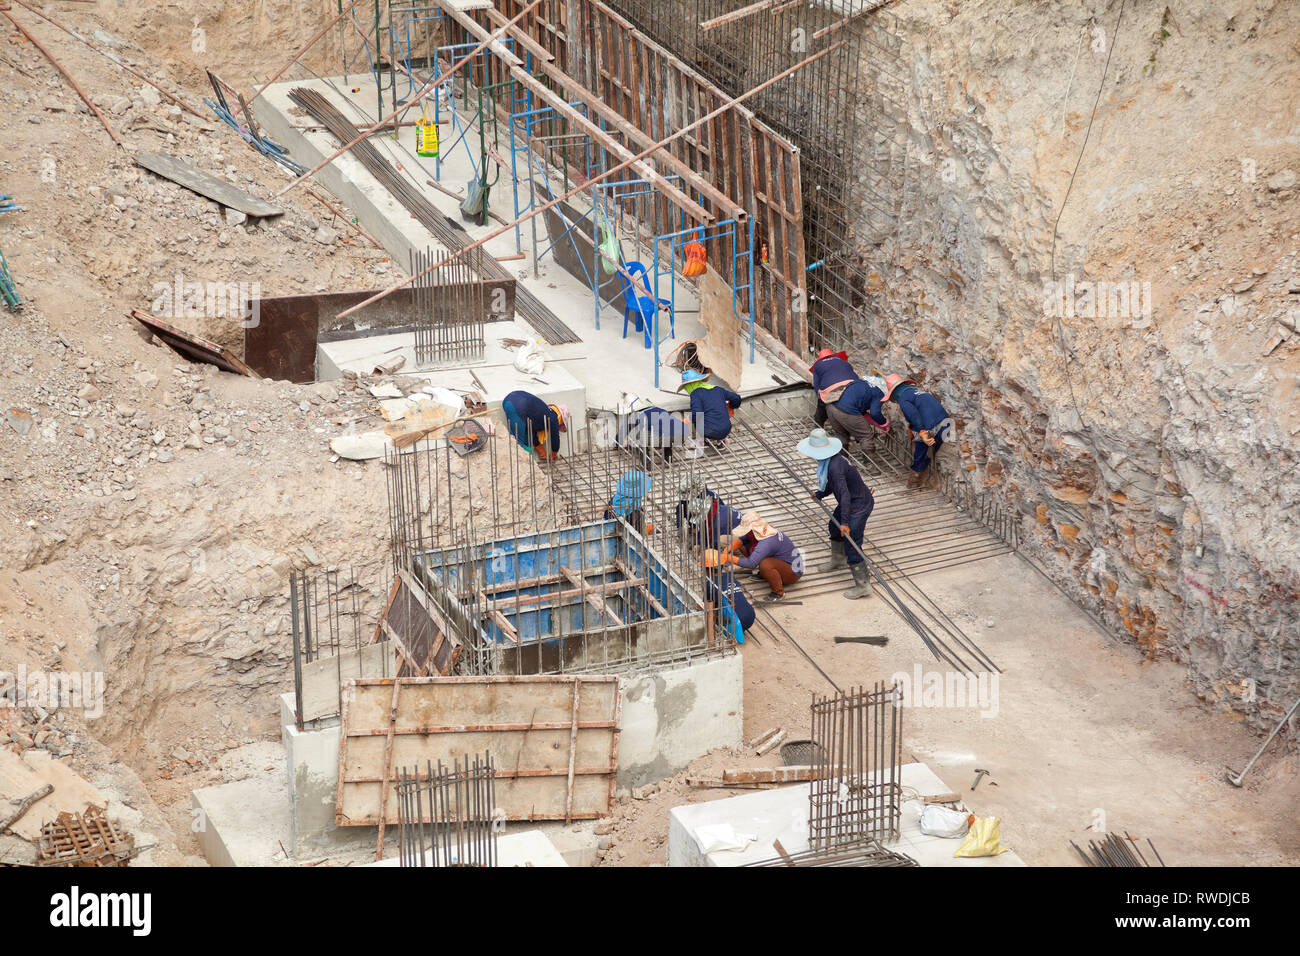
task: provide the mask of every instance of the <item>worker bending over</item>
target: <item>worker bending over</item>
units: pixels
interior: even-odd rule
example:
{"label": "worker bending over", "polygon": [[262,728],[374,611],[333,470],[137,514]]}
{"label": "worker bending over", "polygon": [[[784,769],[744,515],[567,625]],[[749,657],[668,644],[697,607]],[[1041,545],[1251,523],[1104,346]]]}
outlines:
{"label": "worker bending over", "polygon": [[756,510],[744,513],[740,524],[733,531],[736,540],[733,552],[735,565],[752,571],[767,583],[770,590],[763,600],[769,604],[783,599],[786,588],[799,580],[804,570],[804,562],[801,553],[790,538],[770,525]]}
{"label": "worker bending over", "polygon": [[854,587],[843,593],[847,599],[867,598],[872,593],[868,569],[863,556],[864,527],[874,507],[873,495],[848,457],[841,454],[842,442],[818,428],[797,445],[798,452],[818,461],[817,488],[811,496],[818,501],[833,495],[837,503],[828,526],[831,545],[831,559],[818,571],[832,571],[847,564],[853,575]]}
{"label": "worker bending over", "polygon": [[640,533],[649,533],[654,529],[646,522],[643,506],[645,497],[652,485],[652,479],[648,474],[638,471],[627,471],[616,482],[614,495],[608,503],[604,513],[604,519],[622,518]]}
{"label": "worker bending over", "polygon": [[625,396],[625,400],[619,407],[618,435],[617,440],[619,445],[633,450],[648,458],[651,454],[656,452],[666,460],[670,460],[674,446],[685,446],[690,437],[689,427],[671,412],[654,405],[647,399]]}
{"label": "worker bending over", "polygon": [[813,377],[813,388],[817,392],[818,398],[815,420],[818,426],[825,426],[828,420],[828,404],[837,401],[844,388],[859,377],[847,357],[847,353],[843,351],[836,352],[829,348],[823,348],[809,369]]}
{"label": "worker bending over", "polygon": [[562,405],[549,405],[533,394],[520,390],[510,392],[503,400],[502,406],[510,433],[524,450],[531,453],[535,451],[541,460],[552,460],[559,457],[560,445],[560,433],[567,431],[568,409]]}
{"label": "worker bending over", "polygon": [[732,428],[731,417],[743,402],[740,395],[716,384],[706,381],[708,374],[687,368],[682,374],[682,381],[678,391],[685,391],[690,397],[690,419],[697,436],[712,442],[723,442],[730,433]]}
{"label": "worker bending over", "polygon": [[886,377],[886,400],[892,399],[897,402],[914,436],[914,455],[907,487],[915,488],[925,484],[934,472],[927,472],[930,467],[933,455],[937,455],[945,440],[951,437],[954,427],[954,423],[938,399],[931,394],[916,387],[916,383],[897,374],[892,374]]}
{"label": "worker bending over", "polygon": [[720,612],[724,626],[736,643],[743,644],[745,635],[755,622],[756,613],[734,575],[721,568],[706,569],[705,594],[706,601],[712,603]]}

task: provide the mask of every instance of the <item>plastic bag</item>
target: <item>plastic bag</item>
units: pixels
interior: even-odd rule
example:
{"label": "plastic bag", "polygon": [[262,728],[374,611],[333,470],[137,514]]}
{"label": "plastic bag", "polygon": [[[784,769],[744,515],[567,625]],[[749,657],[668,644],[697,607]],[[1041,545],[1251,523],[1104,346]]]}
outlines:
{"label": "plastic bag", "polygon": [[996,856],[1010,849],[1000,844],[1000,818],[992,817],[976,817],[971,824],[967,838],[954,854],[954,857],[977,857]]}
{"label": "plastic bag", "polygon": [[936,804],[925,806],[920,819],[920,829],[923,834],[952,839],[963,837],[967,834],[970,824],[976,819],[973,814],[944,807]]}
{"label": "plastic bag", "polygon": [[749,844],[757,839],[756,835],[740,833],[735,830],[732,824],[719,824],[702,826],[695,829],[695,836],[700,846],[701,852],[707,854],[713,852],[727,850],[744,850]]}
{"label": "plastic bag", "polygon": [[544,369],[546,355],[539,342],[531,341],[518,349],[513,362],[514,368],[525,374],[535,376],[540,375]]}

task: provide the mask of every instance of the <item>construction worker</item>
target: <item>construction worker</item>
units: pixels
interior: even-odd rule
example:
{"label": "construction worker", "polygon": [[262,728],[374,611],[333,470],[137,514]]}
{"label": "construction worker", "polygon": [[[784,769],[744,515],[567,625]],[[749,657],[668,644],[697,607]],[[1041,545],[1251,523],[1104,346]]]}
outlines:
{"label": "construction worker", "polygon": [[654,405],[647,399],[626,395],[618,408],[618,444],[636,451],[648,458],[652,452],[658,452],[666,461],[671,459],[673,448],[679,445],[684,447],[690,438],[689,427],[676,416],[664,409]]}
{"label": "construction worker", "polygon": [[818,462],[817,490],[812,493],[813,499],[819,501],[831,494],[836,498],[836,506],[828,525],[831,544],[831,559],[817,570],[825,572],[848,566],[853,575],[854,587],[843,593],[847,599],[867,598],[872,593],[868,569],[863,558],[864,528],[874,506],[874,500],[870,490],[848,457],[841,454],[842,442],[826,433],[824,429],[816,428],[797,447],[798,451]]}
{"label": "construction worker", "polygon": [[676,508],[676,524],[682,529],[687,543],[694,548],[718,548],[725,543],[729,544],[732,531],[741,521],[741,513],[725,504],[716,493],[707,488],[703,476],[696,474],[683,475],[679,483],[679,502]]}
{"label": "construction worker", "polygon": [[754,624],[756,617],[755,611],[734,575],[721,568],[706,569],[705,578],[705,599],[719,609],[730,636],[739,644],[744,644],[744,635]]}
{"label": "construction worker", "polygon": [[849,361],[846,352],[823,348],[809,369],[813,377],[813,386],[818,395],[818,401],[815,419],[818,426],[825,426],[828,419],[827,405],[839,399],[840,394],[847,385],[859,378]]}
{"label": "construction worker", "polygon": [[858,380],[848,384],[840,393],[836,401],[827,404],[828,423],[833,434],[843,441],[854,440],[865,453],[874,450],[875,435],[889,432],[889,420],[882,410],[884,392],[866,380]]}
{"label": "construction worker", "polygon": [[804,561],[801,553],[790,538],[770,525],[756,510],[744,513],[740,524],[734,530],[733,561],[737,566],[752,571],[769,585],[769,594],[762,599],[770,604],[781,601],[785,594],[785,588],[797,582],[804,572]]}
{"label": "construction worker", "polygon": [[533,394],[517,389],[508,394],[502,401],[502,406],[510,433],[527,452],[535,452],[541,460],[552,460],[558,458],[560,449],[560,434],[567,431],[568,409],[562,405],[549,405]]}
{"label": "construction worker", "polygon": [[740,395],[714,383],[706,381],[709,374],[688,368],[682,374],[682,381],[678,390],[686,392],[690,397],[690,417],[696,435],[713,442],[723,442],[730,433],[732,426],[731,417],[741,405],[742,399]]}
{"label": "construction worker", "polygon": [[638,471],[626,471],[617,481],[614,494],[604,512],[604,519],[622,518],[640,533],[650,533],[653,529],[646,521],[643,508],[644,500],[652,485],[652,479],[648,474]]}
{"label": "construction worker", "polygon": [[885,400],[894,400],[899,406],[913,435],[914,455],[907,487],[911,489],[925,484],[933,473],[928,471],[933,455],[937,455],[945,440],[952,437],[955,425],[942,405],[932,394],[919,389],[914,381],[897,374],[891,374],[885,378],[886,389]]}

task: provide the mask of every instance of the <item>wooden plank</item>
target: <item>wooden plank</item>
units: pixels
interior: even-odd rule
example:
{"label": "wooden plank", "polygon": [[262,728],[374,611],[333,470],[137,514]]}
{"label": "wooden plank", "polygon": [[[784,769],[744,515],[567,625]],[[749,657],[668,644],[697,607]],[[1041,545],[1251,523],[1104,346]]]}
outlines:
{"label": "wooden plank", "polygon": [[564,591],[520,596],[513,598],[491,602],[485,609],[489,612],[496,610],[507,612],[511,611],[518,607],[528,607],[552,600],[560,600],[580,596],[586,597],[587,592],[595,591],[601,594],[627,587],[635,587],[648,583],[646,578],[631,579],[604,583],[598,585],[588,584],[584,587]]}
{"label": "wooden plank", "polygon": [[382,859],[387,818],[387,802],[394,741],[394,732],[396,725],[399,696],[403,685],[401,681],[395,681],[393,685],[388,733],[386,737],[384,755],[379,812],[378,842],[376,854],[377,861]]}
{"label": "wooden plank", "polygon": [[572,823],[573,801],[573,788],[575,772],[575,764],[577,752],[577,738],[579,727],[579,702],[581,683],[581,678],[577,678],[574,684],[572,717],[567,778],[565,820],[566,824]]}
{"label": "wooden plank", "polygon": [[[571,569],[562,566],[561,571],[565,574],[566,578],[578,588],[584,601],[590,604],[603,615],[608,617],[617,626],[623,626],[623,622],[608,606],[598,593],[591,590],[586,580]],[[608,589],[611,585],[602,585],[597,587]],[[621,585],[625,582],[612,582],[616,585]]]}

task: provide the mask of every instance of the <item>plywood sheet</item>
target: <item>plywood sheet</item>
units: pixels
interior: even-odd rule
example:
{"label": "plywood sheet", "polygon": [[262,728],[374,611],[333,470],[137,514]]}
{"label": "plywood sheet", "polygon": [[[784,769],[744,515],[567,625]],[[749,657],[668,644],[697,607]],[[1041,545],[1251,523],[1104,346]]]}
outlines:
{"label": "plywood sheet", "polygon": [[700,319],[707,332],[696,344],[703,363],[718,376],[734,388],[738,388],[741,380],[743,357],[742,322],[733,309],[732,288],[710,265],[700,281]]}
{"label": "plywood sheet", "polygon": [[[545,676],[523,677],[466,677],[359,680],[345,689],[336,820],[339,827],[398,823],[394,783],[398,768],[424,769],[427,764],[490,751],[497,767],[496,802],[509,820],[588,819],[605,815],[611,806],[616,768],[620,701],[618,677],[612,676]],[[568,768],[573,767],[571,795]]]}
{"label": "plywood sheet", "polygon": [[342,689],[350,679],[393,676],[395,666],[391,659],[386,663],[385,659],[393,654],[390,644],[385,641],[340,654],[336,657],[323,658],[302,665],[302,721],[310,721],[339,714]]}

